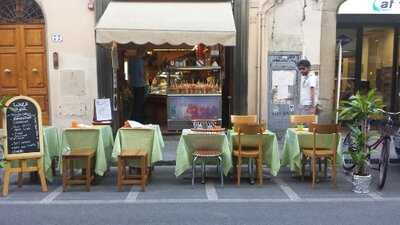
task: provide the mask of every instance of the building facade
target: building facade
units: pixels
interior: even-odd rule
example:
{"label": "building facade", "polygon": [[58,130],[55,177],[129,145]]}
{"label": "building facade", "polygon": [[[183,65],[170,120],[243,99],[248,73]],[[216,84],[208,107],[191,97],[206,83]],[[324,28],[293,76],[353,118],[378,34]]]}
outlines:
{"label": "building facade", "polygon": [[91,8],[90,1],[16,0],[6,0],[0,2],[0,65],[1,69],[0,84],[0,95],[29,95],[38,101],[43,111],[45,123],[63,127],[69,126],[73,118],[84,123],[92,120],[93,99],[97,97],[97,83],[96,50],[94,30],[95,23],[94,12]]}
{"label": "building facade", "polygon": [[334,113],[336,62],[336,40],[337,10],[344,0],[294,0],[290,1],[284,0],[256,0],[250,1],[249,8],[249,32],[248,95],[248,113],[261,115],[263,120],[269,121],[271,109],[269,100],[273,97],[270,89],[271,75],[270,60],[271,54],[282,53],[288,53],[299,54],[300,58],[304,58],[310,60],[312,64],[312,68],[319,76],[320,86],[319,103],[322,108],[322,112],[320,116],[321,121],[331,121],[334,117]]}

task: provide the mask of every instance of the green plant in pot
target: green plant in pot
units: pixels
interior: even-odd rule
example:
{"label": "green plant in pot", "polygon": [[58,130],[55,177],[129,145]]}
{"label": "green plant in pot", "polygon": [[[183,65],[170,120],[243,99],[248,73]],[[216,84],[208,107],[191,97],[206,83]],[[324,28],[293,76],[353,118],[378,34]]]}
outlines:
{"label": "green plant in pot", "polygon": [[353,191],[359,193],[369,193],[369,186],[371,182],[371,175],[369,172],[368,160],[371,153],[368,144],[369,140],[375,136],[374,134],[369,131],[369,120],[380,117],[382,113],[381,112],[384,106],[383,100],[377,95],[376,90],[372,89],[367,93],[362,93],[358,92],[356,95],[352,96],[346,101],[342,101],[339,110],[339,119],[350,129],[351,145],[349,149],[349,153],[355,166],[353,173]]}
{"label": "green plant in pot", "polygon": [[[5,103],[11,98],[7,97],[0,97],[0,111],[2,111],[5,107],[6,109]],[[2,154],[3,148],[3,143],[5,136],[4,138],[0,132],[0,151]],[[4,166],[5,162],[0,157],[0,168],[4,168]],[[0,114],[1,116],[1,112]],[[0,119],[2,119],[1,117]]]}

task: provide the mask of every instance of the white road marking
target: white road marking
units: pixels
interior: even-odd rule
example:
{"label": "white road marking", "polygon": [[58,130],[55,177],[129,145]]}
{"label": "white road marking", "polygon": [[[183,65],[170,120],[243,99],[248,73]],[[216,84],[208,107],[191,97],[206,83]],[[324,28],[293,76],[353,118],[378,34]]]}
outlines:
{"label": "white road marking", "polygon": [[[165,199],[143,200],[130,201],[120,200],[66,200],[52,201],[47,204],[52,205],[90,205],[101,204],[105,205],[116,204],[171,204],[169,203],[178,204],[188,204],[211,203],[253,203],[318,203],[330,203],[334,202],[338,203],[345,202],[376,202],[377,200],[370,198],[364,198],[357,197],[353,198],[302,198],[296,201],[289,199],[220,199],[216,200],[200,199]],[[4,201],[0,201],[0,205],[35,205],[44,204],[40,201],[32,201],[6,200]],[[400,197],[393,197],[389,198],[383,198],[379,201],[390,202],[400,202]]]}
{"label": "white road marking", "polygon": [[213,182],[207,182],[205,185],[206,193],[208,201],[209,200],[213,201],[218,200],[218,195],[215,187]]}
{"label": "white road marking", "polygon": [[273,180],[277,183],[281,190],[288,196],[291,201],[297,201],[301,200],[300,196],[285,182],[280,178],[274,178]]}
{"label": "white road marking", "polygon": [[44,198],[39,202],[43,204],[48,204],[54,201],[62,192],[62,186],[59,187],[55,189],[55,190],[51,192]]}
{"label": "white road marking", "polygon": [[134,191],[134,189],[138,188],[134,186],[133,186],[130,191],[126,198],[125,197],[125,202],[133,202],[137,201],[137,196],[138,198],[139,193],[138,191]]}

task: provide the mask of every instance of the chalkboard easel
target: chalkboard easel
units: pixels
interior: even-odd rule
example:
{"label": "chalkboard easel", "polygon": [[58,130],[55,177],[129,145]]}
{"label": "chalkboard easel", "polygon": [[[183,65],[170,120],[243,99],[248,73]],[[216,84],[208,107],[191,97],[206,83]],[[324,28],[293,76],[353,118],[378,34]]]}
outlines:
{"label": "chalkboard easel", "polygon": [[[6,140],[4,146],[4,156],[6,163],[4,170],[3,183],[3,188],[2,192],[3,196],[8,196],[10,176],[14,173],[18,173],[18,187],[22,187],[22,173],[37,172],[39,176],[42,190],[44,192],[48,191],[43,168],[43,143],[42,122],[42,118],[40,106],[34,99],[24,96],[18,96],[13,98],[12,98],[6,102],[3,117],[3,124],[5,125],[6,135]],[[34,163],[34,166],[28,165],[28,161]]]}

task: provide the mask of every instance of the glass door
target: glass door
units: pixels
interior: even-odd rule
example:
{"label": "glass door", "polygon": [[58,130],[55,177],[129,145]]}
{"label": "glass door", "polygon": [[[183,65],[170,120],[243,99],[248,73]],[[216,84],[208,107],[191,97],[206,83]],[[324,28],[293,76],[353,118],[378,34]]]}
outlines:
{"label": "glass door", "polygon": [[387,109],[390,110],[393,108],[393,97],[394,72],[394,45],[395,29],[392,27],[364,27],[363,31],[362,42],[361,72],[360,91],[366,91],[372,89],[376,89],[378,93],[383,99]]}

